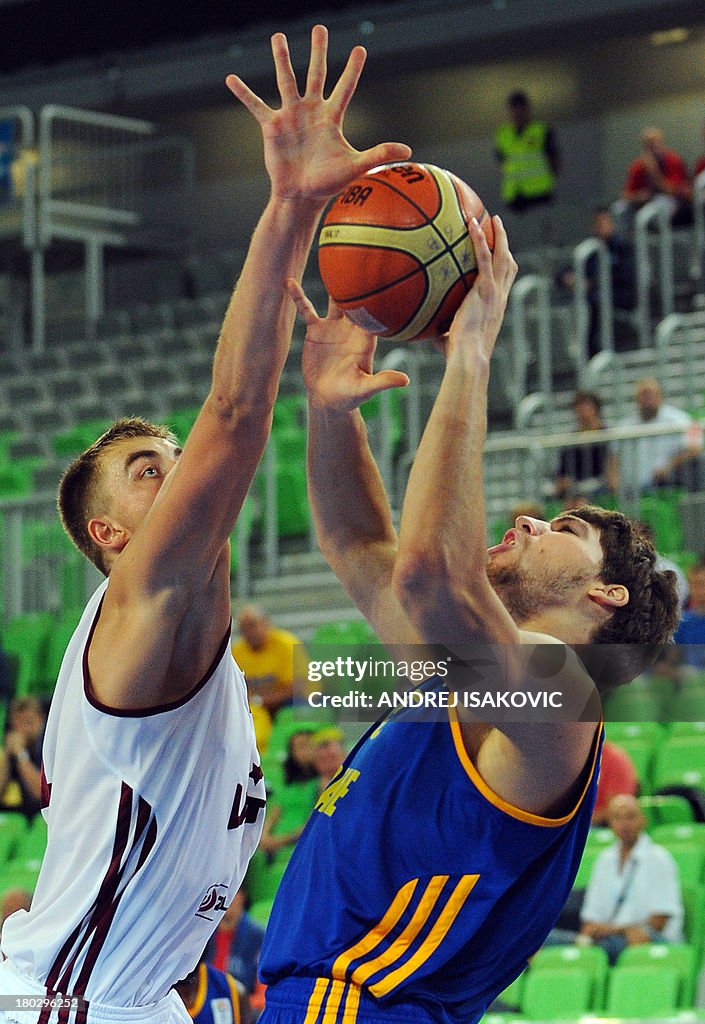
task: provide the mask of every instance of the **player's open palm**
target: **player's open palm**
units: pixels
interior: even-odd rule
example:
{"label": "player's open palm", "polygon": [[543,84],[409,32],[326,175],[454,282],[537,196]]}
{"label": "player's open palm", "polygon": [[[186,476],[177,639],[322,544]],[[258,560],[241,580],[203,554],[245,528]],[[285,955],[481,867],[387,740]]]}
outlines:
{"label": "player's open palm", "polygon": [[324,201],[338,193],[349,181],[380,163],[408,159],[410,147],[395,143],[384,143],[361,152],[354,149],[343,136],[343,120],[350,101],[356,89],[366,58],[364,47],[356,46],[351,52],[344,70],[328,97],[324,97],[327,68],[328,35],[325,26],[317,25],[312,30],[311,53],[304,95],[300,94],[291,62],[286,36],[277,32],[272,38],[272,49],[281,104],[278,110],[271,108],[235,75],[229,75],[225,83],[259,123],[263,134],[265,166],[271,178],[273,193],[280,198]]}
{"label": "player's open palm", "polygon": [[287,283],[288,289],[306,326],[306,334],[303,351],[302,366],[304,381],[312,402],[319,407],[342,411],[352,410],[375,395],[390,388],[407,386],[409,379],[405,373],[393,370],[373,372],[373,362],[376,346],[376,338],[351,322],[332,301],[325,319],[320,317],[298,283],[291,279]]}

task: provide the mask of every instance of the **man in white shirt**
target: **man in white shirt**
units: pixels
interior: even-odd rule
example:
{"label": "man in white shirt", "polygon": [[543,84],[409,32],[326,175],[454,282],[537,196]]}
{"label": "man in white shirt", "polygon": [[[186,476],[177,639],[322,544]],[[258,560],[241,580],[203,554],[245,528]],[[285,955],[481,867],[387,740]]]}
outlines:
{"label": "man in white shirt", "polygon": [[646,489],[672,482],[674,472],[685,459],[691,459],[697,452],[697,448],[691,448],[685,434],[689,425],[693,422],[691,416],[682,410],[664,402],[661,386],[655,378],[643,378],[636,382],[635,397],[638,410],[620,421],[619,426],[666,426],[683,427],[682,431],[665,434],[658,434],[614,442],[608,462],[607,476],[610,488],[633,498]]}
{"label": "man in white shirt", "polygon": [[683,908],[677,866],[669,851],[654,842],[644,831],[646,820],[637,799],[633,796],[621,795],[613,797],[608,809],[608,823],[619,840],[599,855],[593,868],[581,913],[582,926],[580,934],[606,950],[612,964],[626,946],[652,942],[682,942]]}

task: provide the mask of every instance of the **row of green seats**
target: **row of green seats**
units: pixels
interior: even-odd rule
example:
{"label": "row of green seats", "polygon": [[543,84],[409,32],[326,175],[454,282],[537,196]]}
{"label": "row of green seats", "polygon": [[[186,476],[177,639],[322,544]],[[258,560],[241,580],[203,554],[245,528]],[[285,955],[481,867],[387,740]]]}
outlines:
{"label": "row of green seats", "polygon": [[[678,723],[679,730],[658,740],[652,735],[628,735],[611,727],[616,723],[606,722],[606,737],[626,752],[634,764],[641,786],[641,792],[649,794],[668,786],[679,785],[693,786],[705,789],[705,733],[699,730],[705,723],[705,713],[703,719],[695,723]],[[705,690],[703,696],[703,712],[705,712]]]}
{"label": "row of green seats", "polygon": [[[572,1019],[583,1015],[640,1018],[649,1018],[679,1013],[692,1008],[698,964],[695,950],[689,945],[646,944],[627,948],[620,956],[616,965],[610,969],[606,953],[598,946],[557,946],[540,949],[524,973],[501,994],[500,1001],[509,1007],[517,1007],[525,1019],[542,1020]],[[485,1023],[494,1022],[494,1015],[486,1015]]]}

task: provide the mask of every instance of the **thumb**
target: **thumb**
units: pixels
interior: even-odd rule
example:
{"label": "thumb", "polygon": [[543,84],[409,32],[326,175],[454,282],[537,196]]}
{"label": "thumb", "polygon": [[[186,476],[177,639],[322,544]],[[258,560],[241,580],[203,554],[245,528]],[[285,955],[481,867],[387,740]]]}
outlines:
{"label": "thumb", "polygon": [[406,373],[396,370],[382,370],[372,375],[367,382],[370,387],[370,396],[377,394],[385,390],[389,390],[395,388],[407,387],[410,383],[410,379]]}
{"label": "thumb", "polygon": [[409,146],[399,143],[383,143],[360,153],[358,158],[357,175],[362,174],[382,164],[408,160],[412,152]]}

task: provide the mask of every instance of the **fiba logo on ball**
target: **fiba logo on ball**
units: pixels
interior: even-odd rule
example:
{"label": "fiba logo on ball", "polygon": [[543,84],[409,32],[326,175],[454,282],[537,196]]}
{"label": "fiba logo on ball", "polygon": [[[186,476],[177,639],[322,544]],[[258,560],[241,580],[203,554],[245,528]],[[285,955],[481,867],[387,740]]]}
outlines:
{"label": "fiba logo on ball", "polygon": [[430,164],[398,163],[379,167],[354,180],[333,202],[326,213],[319,238],[319,270],[329,295],[354,323],[371,333],[397,341],[410,341],[446,333],[459,306],[478,276],[475,255],[467,223],[476,216],[492,249],[495,237],[491,218],[477,194],[455,174]]}

